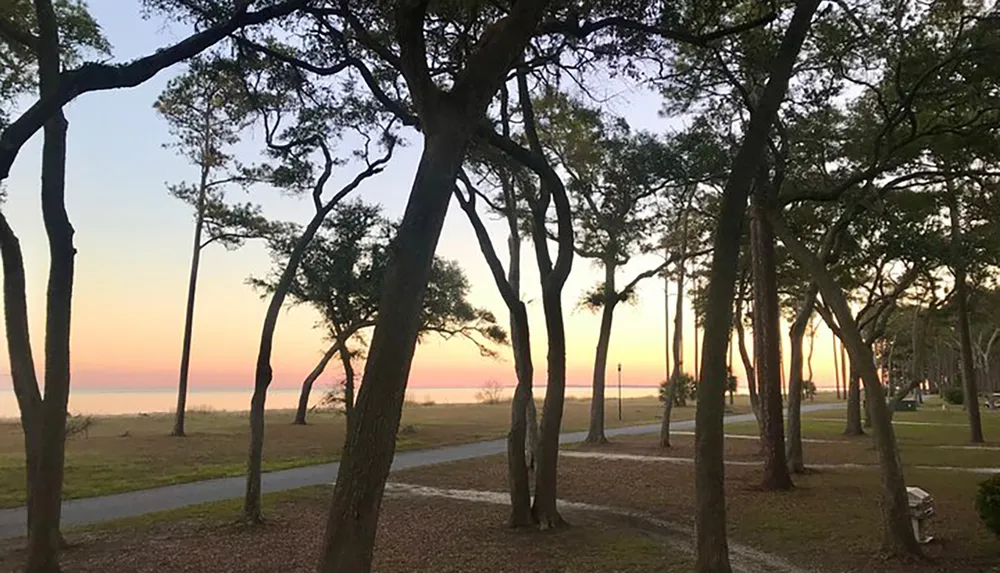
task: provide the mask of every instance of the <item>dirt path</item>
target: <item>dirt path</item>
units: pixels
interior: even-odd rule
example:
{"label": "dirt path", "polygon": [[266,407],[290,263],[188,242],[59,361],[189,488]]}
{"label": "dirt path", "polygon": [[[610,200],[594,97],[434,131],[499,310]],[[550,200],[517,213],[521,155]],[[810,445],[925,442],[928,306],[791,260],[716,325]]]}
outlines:
{"label": "dirt path", "polygon": [[[559,505],[562,511],[597,513],[615,519],[620,522],[653,534],[678,550],[693,555],[694,531],[692,527],[663,520],[644,513],[607,506],[560,500]],[[782,557],[762,552],[753,548],[730,542],[729,546],[732,568],[737,573],[807,573],[807,571],[792,564]],[[506,505],[510,502],[508,493],[500,492],[438,488],[401,483],[389,483],[386,487],[386,495],[426,497],[438,497],[480,503]]]}

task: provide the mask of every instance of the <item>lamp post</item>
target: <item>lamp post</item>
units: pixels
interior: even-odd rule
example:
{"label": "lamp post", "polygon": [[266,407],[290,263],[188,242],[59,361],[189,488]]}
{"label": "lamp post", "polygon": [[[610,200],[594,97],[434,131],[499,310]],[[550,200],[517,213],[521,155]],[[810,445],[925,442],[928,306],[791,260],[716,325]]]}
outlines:
{"label": "lamp post", "polygon": [[618,363],[618,420],[621,421],[622,419],[622,403],[621,380],[621,376],[622,368],[621,363]]}

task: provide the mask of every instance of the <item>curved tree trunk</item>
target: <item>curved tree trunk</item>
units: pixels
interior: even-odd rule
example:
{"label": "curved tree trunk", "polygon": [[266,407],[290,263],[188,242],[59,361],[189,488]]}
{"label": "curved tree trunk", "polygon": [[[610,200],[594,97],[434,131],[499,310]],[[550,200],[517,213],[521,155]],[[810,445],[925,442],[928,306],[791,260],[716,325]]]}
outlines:
{"label": "curved tree trunk", "polygon": [[955,292],[957,304],[959,338],[961,355],[962,376],[964,391],[964,403],[969,419],[970,441],[974,443],[982,443],[984,439],[979,406],[979,395],[976,381],[968,307],[968,290],[966,282],[966,268],[961,227],[961,216],[959,212],[959,201],[953,189],[950,194],[950,203],[949,207],[951,227],[951,236],[953,259],[952,268],[955,279]]}
{"label": "curved tree trunk", "polygon": [[753,266],[753,324],[754,352],[756,356],[756,370],[763,422],[763,441],[764,465],[762,488],[767,491],[786,490],[793,487],[785,452],[784,427],[782,402],[779,312],[773,230],[765,215],[766,189],[771,186],[765,173],[757,179],[757,186],[751,198],[751,228],[750,237]]}
{"label": "curved tree trunk", "polygon": [[[40,443],[42,398],[39,390],[30,341],[26,297],[25,273],[22,254],[19,241],[4,215],[0,212],[0,258],[2,256],[4,320],[12,382],[19,409],[25,447],[26,475],[26,499],[28,534],[30,535],[33,516],[34,485],[38,482],[38,458]],[[58,536],[58,527],[53,535]]]}
{"label": "curved tree trunk", "polygon": [[345,377],[344,399],[346,424],[349,432],[353,420],[353,416],[355,401],[355,374],[352,362],[352,357],[351,353],[347,347],[346,339],[342,337],[338,343],[338,351],[337,353],[340,357]]}
{"label": "curved tree trunk", "polygon": [[788,423],[786,444],[788,469],[793,473],[803,473],[805,469],[803,455],[801,424],[801,407],[803,396],[803,378],[802,374],[803,364],[803,341],[808,324],[812,314],[817,288],[812,283],[807,291],[805,300],[799,310],[789,330],[790,348],[790,365],[789,386]]}
{"label": "curved tree trunk", "polygon": [[273,339],[280,311],[304,254],[323,221],[337,203],[332,199],[320,208],[296,241],[287,263],[272,293],[263,323],[255,371],[254,390],[251,400],[249,417],[250,425],[250,435],[243,514],[243,519],[249,523],[258,523],[262,521],[261,494],[261,479],[263,448],[265,425],[265,407],[267,390],[272,380],[273,374],[270,362],[273,344]]}
{"label": "curved tree trunk", "polygon": [[202,167],[197,204],[197,209],[189,277],[186,305],[181,358],[178,387],[178,393],[174,426],[170,435],[180,437],[185,436],[185,419],[193,328],[196,289],[200,263],[200,256],[202,248],[201,238],[204,221],[204,215],[209,172],[209,167],[206,162]]}
{"label": "curved tree trunk", "polygon": [[749,189],[765,150],[767,137],[781,102],[784,98],[795,63],[819,0],[800,0],[775,57],[770,76],[746,129],[746,134],[734,160],[719,206],[704,323],[705,333],[702,361],[702,371],[699,379],[695,437],[696,447],[695,472],[696,494],[696,572],[701,573],[730,573],[726,526],[723,416],[724,410],[726,333],[731,327],[743,223]]}
{"label": "curved tree trunk", "polygon": [[425,133],[425,144],[382,290],[379,312],[336,481],[326,528],[324,544],[319,570],[323,573],[366,573],[371,570],[372,553],[379,510],[394,452],[407,381],[420,325],[420,313],[433,258],[456,177],[469,138],[461,126],[438,125]]}
{"label": "curved tree trunk", "polygon": [[756,371],[753,360],[750,355],[747,349],[745,331],[742,320],[742,306],[740,303],[740,308],[739,315],[734,317],[734,325],[737,335],[738,350],[743,364],[747,381],[750,403],[757,424],[759,437],[763,440],[763,436],[764,430],[756,379]]}
{"label": "curved tree trunk", "polygon": [[28,573],[58,571],[59,534],[65,455],[65,432],[70,385],[70,335],[75,249],[73,242],[74,231],[65,208],[65,177],[67,121],[60,110],[45,124],[42,157],[42,212],[49,243],[50,263],[46,302],[46,326],[44,380],[44,395],[42,403],[37,480],[32,492],[34,499],[27,568]]}
{"label": "curved tree trunk", "polygon": [[783,243],[795,259],[811,274],[826,302],[832,309],[840,328],[842,339],[851,357],[851,367],[862,379],[873,424],[874,440],[878,453],[882,482],[882,497],[881,504],[884,540],[883,547],[890,554],[903,557],[922,554],[910,524],[909,509],[902,464],[899,454],[886,398],[875,367],[874,358],[869,347],[865,343],[842,290],[829,273],[820,259],[813,254],[781,223],[779,230]]}
{"label": "curved tree trunk", "polygon": [[605,422],[605,395],[607,360],[609,349],[614,309],[617,301],[617,294],[615,286],[615,272],[616,266],[614,261],[605,261],[605,280],[603,290],[603,306],[598,341],[595,354],[589,427],[585,442],[592,444],[603,444],[607,442],[604,430]]}
{"label": "curved tree trunk", "polygon": [[673,352],[674,350],[674,368],[668,380],[667,393],[661,425],[659,444],[662,448],[671,448],[670,437],[670,427],[672,411],[676,394],[676,382],[683,371],[683,321],[684,287],[686,276],[688,221],[689,216],[686,208],[682,216],[680,255],[677,270],[677,297],[675,303]]}
{"label": "curved tree trunk", "polygon": [[300,395],[293,424],[300,425],[305,425],[308,406],[311,390],[316,380],[321,376],[329,362],[337,352],[340,343],[335,342],[326,351],[316,366],[304,380],[301,388]]}

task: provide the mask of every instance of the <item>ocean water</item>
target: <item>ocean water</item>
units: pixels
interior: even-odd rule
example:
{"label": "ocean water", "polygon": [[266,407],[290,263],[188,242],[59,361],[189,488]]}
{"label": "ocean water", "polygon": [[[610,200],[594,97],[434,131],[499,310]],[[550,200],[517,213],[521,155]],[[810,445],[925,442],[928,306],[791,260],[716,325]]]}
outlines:
{"label": "ocean water", "polygon": [[[107,390],[81,389],[71,391],[69,409],[72,414],[106,415],[164,412],[174,411],[176,403],[176,389],[163,389],[142,390],[124,389]],[[213,390],[193,390],[188,394],[187,409],[209,409],[217,411],[248,411],[252,391],[246,390],[217,389]],[[479,388],[459,387],[409,387],[407,391],[407,399],[418,402],[453,403],[477,403]],[[276,388],[268,392],[267,407],[271,409],[287,409],[296,407],[298,400],[298,389]],[[0,418],[14,418],[20,416],[13,390],[0,393]],[[622,394],[624,398],[655,396],[657,391],[655,387],[622,386]],[[571,386],[566,389],[566,396],[574,398],[590,398],[591,387]],[[312,402],[318,401],[327,388],[315,387],[312,396]],[[617,387],[608,386],[607,393],[609,399],[617,397]],[[541,399],[545,394],[545,387],[535,387],[535,397]],[[513,388],[504,388],[503,398],[510,398]]]}

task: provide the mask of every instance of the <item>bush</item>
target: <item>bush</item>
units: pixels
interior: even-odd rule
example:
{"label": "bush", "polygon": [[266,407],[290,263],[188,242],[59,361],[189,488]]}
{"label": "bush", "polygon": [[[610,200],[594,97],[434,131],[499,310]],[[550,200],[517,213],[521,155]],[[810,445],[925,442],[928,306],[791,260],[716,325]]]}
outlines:
{"label": "bush", "polygon": [[817,389],[816,385],[813,381],[809,380],[802,381],[802,392],[803,398],[807,399],[811,401],[815,399],[817,393]]}
{"label": "bush", "polygon": [[945,402],[955,405],[961,405],[964,401],[964,393],[961,387],[956,386],[943,389],[942,396]]}
{"label": "bush", "polygon": [[500,404],[503,400],[504,387],[495,380],[489,380],[484,385],[480,391],[476,393],[476,398],[481,404],[493,405]]}
{"label": "bush", "polygon": [[[696,383],[693,377],[685,373],[681,373],[680,375],[674,378],[677,382],[677,388],[673,396],[673,405],[683,407],[687,405],[688,400],[694,401],[696,398]],[[661,383],[659,393],[659,399],[661,403],[665,403],[667,399],[669,388],[669,383],[665,381]]]}
{"label": "bush", "polygon": [[89,438],[89,429],[95,424],[94,420],[91,416],[79,415],[72,415],[67,412],[67,420],[65,430],[65,438],[70,438],[81,435],[85,438]]}
{"label": "bush", "polygon": [[986,527],[1000,537],[1000,475],[990,478],[980,483],[977,494],[975,503],[978,514]]}

